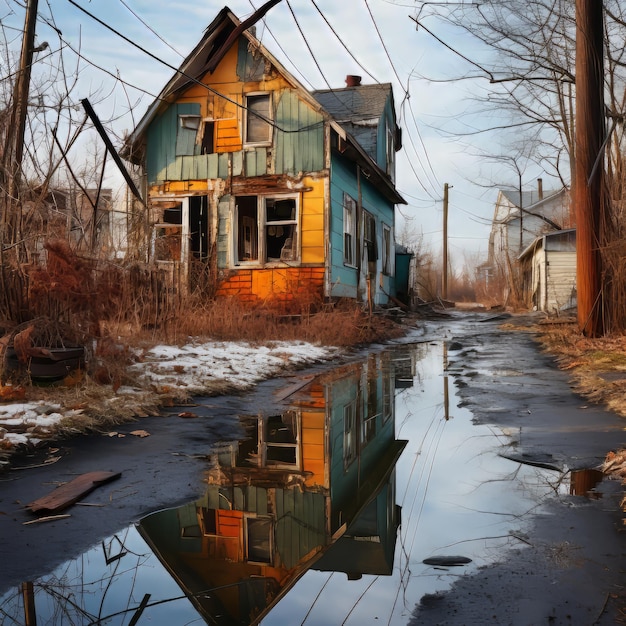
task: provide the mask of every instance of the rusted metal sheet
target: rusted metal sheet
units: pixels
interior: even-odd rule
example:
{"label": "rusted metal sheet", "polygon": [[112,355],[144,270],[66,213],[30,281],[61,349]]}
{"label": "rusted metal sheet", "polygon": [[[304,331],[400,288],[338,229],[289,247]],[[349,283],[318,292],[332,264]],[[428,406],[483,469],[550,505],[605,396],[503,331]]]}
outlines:
{"label": "rusted metal sheet", "polygon": [[121,472],[99,471],[93,471],[79,476],[71,481],[57,488],[49,494],[30,503],[26,506],[34,513],[53,513],[64,510],[76,502],[99,486],[115,480],[121,476]]}

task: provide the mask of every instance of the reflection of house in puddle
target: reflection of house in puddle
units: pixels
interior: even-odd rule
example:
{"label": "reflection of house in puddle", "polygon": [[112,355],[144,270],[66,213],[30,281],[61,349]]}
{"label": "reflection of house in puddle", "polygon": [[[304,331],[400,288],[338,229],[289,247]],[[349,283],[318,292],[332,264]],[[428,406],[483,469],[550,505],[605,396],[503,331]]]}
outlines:
{"label": "reflection of house in puddle", "polygon": [[407,442],[395,440],[393,378],[386,355],[376,355],[363,362],[320,377],[293,395],[291,409],[280,415],[241,418],[248,437],[216,450],[214,468],[208,472],[208,488],[203,498],[180,508],[158,512],[143,519],[139,525],[143,535],[198,608],[211,623],[230,624],[257,623],[309,568],[344,571],[355,577],[368,573],[387,574],[392,570],[395,541],[399,522],[399,510],[395,503],[395,463]]}

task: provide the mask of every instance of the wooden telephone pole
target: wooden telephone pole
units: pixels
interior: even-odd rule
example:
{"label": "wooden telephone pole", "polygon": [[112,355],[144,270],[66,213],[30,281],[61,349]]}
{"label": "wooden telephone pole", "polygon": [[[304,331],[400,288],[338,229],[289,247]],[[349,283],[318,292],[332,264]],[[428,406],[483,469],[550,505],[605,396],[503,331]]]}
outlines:
{"label": "wooden telephone pole", "polygon": [[30,86],[31,70],[34,48],[35,30],[38,7],[38,0],[28,0],[23,35],[19,70],[17,75],[13,99],[10,123],[8,130],[11,135],[11,140],[8,144],[9,171],[8,178],[8,203],[19,201],[19,190],[21,185],[22,163],[25,131],[28,108],[28,98]]}
{"label": "wooden telephone pole", "polygon": [[449,187],[448,183],[444,183],[443,210],[443,245],[442,243],[443,259],[442,286],[442,299],[445,301],[448,297],[448,205]]}
{"label": "wooden telephone pole", "polygon": [[604,144],[605,134],[604,109],[603,42],[603,0],[576,0],[576,109],[574,191],[573,195],[577,227],[577,278],[578,324],[582,334],[591,337],[604,335],[601,246],[603,239],[602,230],[605,226],[606,198],[604,191]]}

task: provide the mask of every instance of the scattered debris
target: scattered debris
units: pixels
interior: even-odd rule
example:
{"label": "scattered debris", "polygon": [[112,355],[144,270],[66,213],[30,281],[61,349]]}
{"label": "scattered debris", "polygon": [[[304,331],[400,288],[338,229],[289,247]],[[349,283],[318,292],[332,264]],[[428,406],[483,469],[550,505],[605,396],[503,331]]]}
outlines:
{"label": "scattered debris", "polygon": [[29,525],[39,523],[54,521],[71,517],[71,514],[60,514],[58,515],[53,515],[42,517],[36,519],[23,522],[23,525]]}
{"label": "scattered debris", "polygon": [[601,467],[602,470],[605,474],[616,475],[626,480],[626,449],[623,449],[616,452],[611,451],[607,454],[604,462]]}
{"label": "scattered debris", "polygon": [[107,483],[120,477],[122,472],[94,471],[79,476],[73,480],[60,486],[49,494],[30,503],[26,506],[34,513],[44,512],[53,513],[62,510],[77,502],[80,498],[89,493],[99,486]]}
{"label": "scattered debris", "polygon": [[150,434],[148,431],[139,429],[141,430],[135,430],[130,432],[129,434],[137,437],[142,438],[150,436]]}
{"label": "scattered debris", "polygon": [[178,414],[178,417],[183,418],[196,418],[199,416],[195,413],[191,412],[182,412]]}
{"label": "scattered debris", "polygon": [[38,468],[50,465],[60,460],[63,456],[51,456],[44,460],[43,463],[33,465],[23,466],[17,466],[10,468],[14,471],[31,469]]}

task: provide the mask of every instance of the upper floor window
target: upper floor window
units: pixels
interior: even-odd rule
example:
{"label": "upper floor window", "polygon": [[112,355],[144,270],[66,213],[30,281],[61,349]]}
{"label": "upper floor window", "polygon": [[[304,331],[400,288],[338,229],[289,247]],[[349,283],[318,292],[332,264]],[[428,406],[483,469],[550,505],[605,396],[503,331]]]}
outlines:
{"label": "upper floor window", "polygon": [[386,131],[386,173],[388,174],[392,181],[395,181],[395,139],[393,130],[389,124],[387,124]]}
{"label": "upper floor window", "polygon": [[344,193],[344,200],[343,209],[344,213],[343,224],[343,230],[344,234],[343,247],[344,264],[353,266],[355,263],[356,251],[355,253],[356,235],[356,201],[347,194]]}
{"label": "upper floor window", "polygon": [[245,144],[266,144],[271,142],[272,133],[271,118],[271,99],[269,93],[247,95],[245,99],[246,112],[245,135]]}

